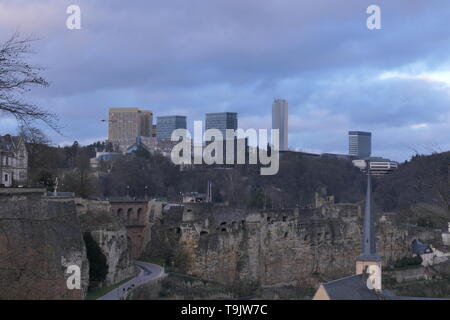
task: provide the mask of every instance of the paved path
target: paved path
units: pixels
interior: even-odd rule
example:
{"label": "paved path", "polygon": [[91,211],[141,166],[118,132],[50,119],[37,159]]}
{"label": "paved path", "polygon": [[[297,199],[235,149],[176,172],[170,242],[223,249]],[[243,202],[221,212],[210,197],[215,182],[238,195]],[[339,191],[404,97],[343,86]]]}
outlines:
{"label": "paved path", "polygon": [[123,284],[117,288],[109,292],[105,295],[96,300],[119,300],[126,292],[131,290],[149,281],[158,279],[165,276],[164,269],[160,266],[155,264],[138,261],[134,262],[140,270],[140,273],[134,278]]}

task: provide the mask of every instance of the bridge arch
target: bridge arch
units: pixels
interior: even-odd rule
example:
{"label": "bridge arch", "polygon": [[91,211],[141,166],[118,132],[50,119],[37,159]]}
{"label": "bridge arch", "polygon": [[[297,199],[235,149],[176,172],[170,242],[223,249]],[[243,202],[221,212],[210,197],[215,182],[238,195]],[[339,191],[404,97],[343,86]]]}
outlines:
{"label": "bridge arch", "polygon": [[128,208],[127,213],[127,222],[128,224],[131,223],[131,219],[132,219],[134,212],[133,208]]}

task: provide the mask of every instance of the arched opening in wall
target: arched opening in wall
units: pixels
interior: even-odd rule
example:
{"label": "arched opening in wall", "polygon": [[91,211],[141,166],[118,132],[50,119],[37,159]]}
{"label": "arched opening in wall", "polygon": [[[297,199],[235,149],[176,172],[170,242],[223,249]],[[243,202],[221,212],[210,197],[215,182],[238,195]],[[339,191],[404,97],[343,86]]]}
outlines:
{"label": "arched opening in wall", "polygon": [[137,211],[137,224],[141,224],[142,220],[142,208],[139,208]]}
{"label": "arched opening in wall", "polygon": [[134,212],[133,208],[129,208],[127,211],[127,223],[129,224],[131,222],[132,216]]}
{"label": "arched opening in wall", "polygon": [[120,221],[123,221],[123,210],[124,209],[120,208],[117,210],[117,216]]}

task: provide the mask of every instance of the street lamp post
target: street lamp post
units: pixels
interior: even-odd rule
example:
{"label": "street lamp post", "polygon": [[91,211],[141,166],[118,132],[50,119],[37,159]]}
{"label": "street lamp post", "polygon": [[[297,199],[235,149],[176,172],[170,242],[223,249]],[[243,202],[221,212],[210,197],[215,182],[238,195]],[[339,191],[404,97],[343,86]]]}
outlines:
{"label": "street lamp post", "polygon": [[145,186],[145,200],[149,199],[148,198],[148,194],[147,192],[148,190],[148,186]]}

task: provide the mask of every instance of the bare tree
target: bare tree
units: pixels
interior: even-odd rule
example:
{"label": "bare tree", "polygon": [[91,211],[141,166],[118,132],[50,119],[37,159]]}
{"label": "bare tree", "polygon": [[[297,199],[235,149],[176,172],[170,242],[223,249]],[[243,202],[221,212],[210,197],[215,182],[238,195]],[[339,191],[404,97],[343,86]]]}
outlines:
{"label": "bare tree", "polygon": [[27,125],[36,120],[42,121],[58,132],[57,119],[56,115],[48,112],[31,103],[25,102],[22,98],[23,94],[30,91],[32,86],[48,86],[48,82],[38,74],[42,71],[42,68],[27,63],[25,59],[28,55],[32,53],[30,49],[33,39],[21,39],[17,31],[11,38],[4,43],[0,45],[0,110],[15,117],[20,122]]}

